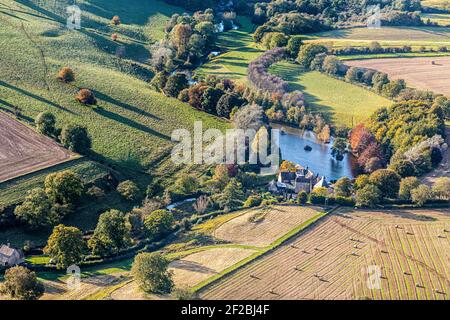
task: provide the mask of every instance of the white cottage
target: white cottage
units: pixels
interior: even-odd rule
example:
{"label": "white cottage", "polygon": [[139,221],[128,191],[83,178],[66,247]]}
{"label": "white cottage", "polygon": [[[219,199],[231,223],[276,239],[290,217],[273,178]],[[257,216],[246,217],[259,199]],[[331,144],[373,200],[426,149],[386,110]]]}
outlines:
{"label": "white cottage", "polygon": [[20,264],[24,262],[24,256],[22,251],[17,249],[12,248],[8,245],[1,245],[0,248],[0,267],[7,267],[16,265]]}

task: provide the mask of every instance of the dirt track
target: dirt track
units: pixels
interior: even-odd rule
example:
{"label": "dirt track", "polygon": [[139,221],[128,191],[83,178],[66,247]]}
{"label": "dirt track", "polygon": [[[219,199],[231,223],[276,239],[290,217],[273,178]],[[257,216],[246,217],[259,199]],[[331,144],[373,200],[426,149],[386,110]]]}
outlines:
{"label": "dirt track", "polygon": [[55,165],[71,158],[74,154],[67,150],[61,147],[55,142],[49,138],[38,134],[30,128],[1,112],[0,113],[0,182],[2,182],[21,175],[35,171],[39,169],[49,167]]}
{"label": "dirt track", "polygon": [[[346,64],[352,66],[364,67],[374,69],[388,74],[391,79],[404,79],[408,85],[419,89],[432,91],[436,93],[440,93],[450,97],[450,81],[447,80],[450,78],[450,57],[446,56],[444,57],[428,57],[406,58],[397,58],[375,59],[361,60],[347,61]],[[431,62],[434,61],[434,66]]]}

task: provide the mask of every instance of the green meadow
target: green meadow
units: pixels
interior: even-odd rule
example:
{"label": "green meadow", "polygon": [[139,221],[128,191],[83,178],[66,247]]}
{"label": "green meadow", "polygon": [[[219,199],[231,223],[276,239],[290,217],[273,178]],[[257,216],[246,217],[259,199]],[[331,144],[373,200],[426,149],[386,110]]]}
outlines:
{"label": "green meadow", "polygon": [[288,81],[293,90],[299,90],[304,93],[306,102],[311,106],[313,111],[321,112],[337,125],[351,127],[363,121],[379,108],[389,106],[392,102],[364,88],[331,77],[316,71],[304,72],[302,68],[298,65],[286,62],[281,62],[271,67],[270,71]]}

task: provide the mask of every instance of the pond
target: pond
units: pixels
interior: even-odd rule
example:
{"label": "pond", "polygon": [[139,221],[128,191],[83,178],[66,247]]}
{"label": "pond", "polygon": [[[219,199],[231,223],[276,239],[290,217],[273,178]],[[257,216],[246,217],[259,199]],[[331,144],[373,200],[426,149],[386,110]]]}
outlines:
{"label": "pond", "polygon": [[[280,130],[280,146],[282,159],[296,163],[309,168],[313,173],[321,176],[325,176],[328,181],[336,180],[344,176],[351,178],[356,177],[356,162],[354,157],[350,154],[345,154],[343,161],[338,161],[331,156],[331,149],[333,140],[328,144],[321,143],[316,137],[313,132],[272,124],[272,128]],[[304,149],[307,145],[311,147],[312,151],[305,151]]]}

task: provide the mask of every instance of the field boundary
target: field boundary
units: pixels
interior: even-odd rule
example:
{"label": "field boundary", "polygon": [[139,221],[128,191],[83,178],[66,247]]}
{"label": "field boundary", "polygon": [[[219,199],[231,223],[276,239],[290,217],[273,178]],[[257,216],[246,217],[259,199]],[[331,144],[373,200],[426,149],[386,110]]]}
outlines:
{"label": "field boundary", "polygon": [[221,272],[201,282],[195,286],[191,289],[194,293],[198,294],[225,278],[230,276],[238,271],[245,266],[252,262],[254,262],[270,253],[296,236],[305,231],[313,227],[324,217],[328,216],[334,211],[340,207],[336,206],[328,211],[319,213],[313,217],[304,222],[281,237],[276,240],[270,245],[268,247],[264,248],[239,262],[238,263],[227,268]]}

